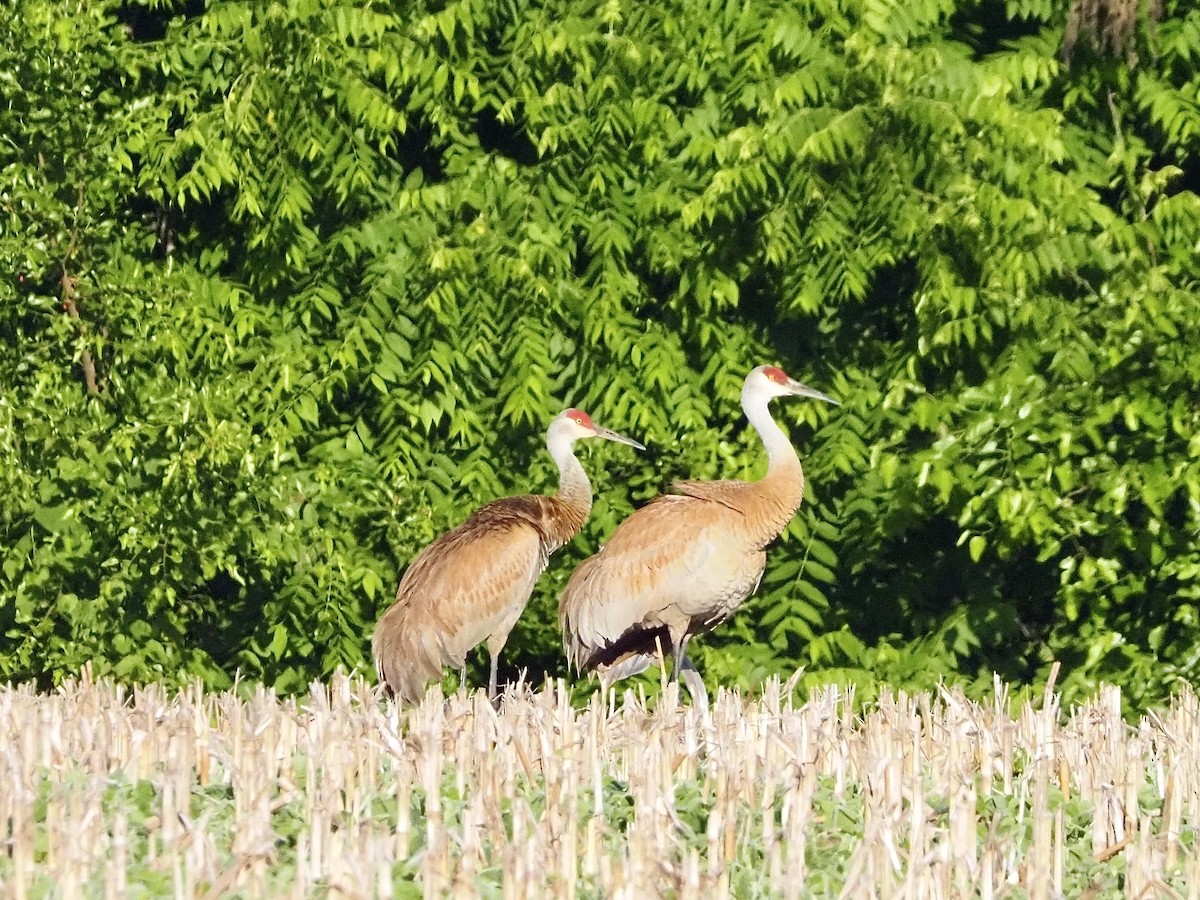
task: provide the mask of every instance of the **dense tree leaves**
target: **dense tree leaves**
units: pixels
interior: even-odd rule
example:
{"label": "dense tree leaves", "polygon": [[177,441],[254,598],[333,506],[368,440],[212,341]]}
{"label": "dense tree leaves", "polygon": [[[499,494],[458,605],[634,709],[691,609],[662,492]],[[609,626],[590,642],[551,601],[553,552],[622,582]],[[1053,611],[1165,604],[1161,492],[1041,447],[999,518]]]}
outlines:
{"label": "dense tree leaves", "polygon": [[[710,682],[745,684],[803,664],[807,677],[926,686],[939,677],[1032,679],[1060,659],[1070,692],[1118,680],[1139,704],[1197,673],[1200,509],[1198,363],[1200,14],[1181,0],[1145,12],[1119,0],[1088,0],[1112,19],[1062,4],[819,0],[793,5],[676,0],[664,4],[287,2],[73,6],[18,0],[18,15],[0,25],[0,216],[0,418],[5,464],[0,472],[0,676],[54,681],[87,662],[130,679],[200,676],[219,685],[240,671],[290,690],[339,666],[364,666],[371,627],[415,551],[487,498],[553,486],[541,430],[569,402],[652,445],[641,460],[597,446],[582,449],[599,495],[586,532],[554,561],[508,649],[506,669],[562,672],[553,604],[571,566],[673,477],[754,477],[763,463],[736,405],[740,380],[751,365],[770,359],[846,402],[838,411],[795,402],[778,410],[805,456],[811,490],[748,610],[696,650]],[[1120,20],[1119,36],[1079,29]]]}

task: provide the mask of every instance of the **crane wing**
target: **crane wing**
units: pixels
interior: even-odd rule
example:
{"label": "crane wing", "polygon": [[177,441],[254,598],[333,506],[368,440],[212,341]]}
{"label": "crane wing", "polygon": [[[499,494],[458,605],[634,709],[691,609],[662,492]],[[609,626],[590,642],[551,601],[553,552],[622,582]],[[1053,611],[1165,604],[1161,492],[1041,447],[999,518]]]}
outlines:
{"label": "crane wing", "polygon": [[502,527],[455,535],[457,539],[437,542],[411,566],[402,583],[398,603],[409,606],[408,627],[436,634],[441,642],[443,663],[460,669],[468,652],[491,635],[502,621],[519,616],[548,560],[538,533],[528,523],[517,520]]}
{"label": "crane wing", "polygon": [[471,649],[491,637],[505,638],[526,604],[552,550],[540,525],[538,497],[517,497],[489,503],[456,528],[444,534],[418,554],[401,579],[395,604],[382,616],[376,628],[373,646],[381,677],[412,700],[420,696],[427,681],[439,677],[444,667],[462,668]]}
{"label": "crane wing", "polygon": [[737,513],[744,513],[744,492],[749,485],[745,482],[733,480],[709,481],[680,480],[672,483],[671,490],[673,495],[681,495],[704,501],[715,503],[724,506]]}
{"label": "crane wing", "polygon": [[560,618],[569,657],[577,666],[589,667],[595,660],[623,653],[664,638],[668,629],[705,630],[728,616],[752,589],[762,571],[766,556],[743,539],[745,516],[727,503],[690,495],[662,495],[623,521],[602,550],[576,568],[560,600]]}

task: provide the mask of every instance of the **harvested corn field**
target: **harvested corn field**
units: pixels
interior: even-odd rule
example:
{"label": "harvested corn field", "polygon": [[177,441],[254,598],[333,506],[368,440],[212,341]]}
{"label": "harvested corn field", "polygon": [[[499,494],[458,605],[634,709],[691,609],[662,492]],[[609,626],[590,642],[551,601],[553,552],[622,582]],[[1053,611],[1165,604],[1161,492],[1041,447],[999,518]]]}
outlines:
{"label": "harvested corn field", "polygon": [[1132,725],[1122,719],[1115,689],[1080,708],[1062,712],[1053,693],[1034,704],[1010,702],[1004,691],[980,705],[953,691],[855,705],[852,693],[830,687],[793,704],[786,686],[770,683],[752,700],[722,692],[707,718],[679,702],[673,684],[652,700],[634,696],[573,706],[562,683],[512,691],[497,712],[480,694],[432,695],[417,708],[398,710],[361,681],[341,678],[292,700],[258,689],[224,693],[78,682],[49,695],[20,687],[0,690],[0,894],[11,897],[602,896],[1157,897],[1200,896],[1196,827],[1200,813],[1200,726],[1195,694],[1179,694],[1169,707]]}

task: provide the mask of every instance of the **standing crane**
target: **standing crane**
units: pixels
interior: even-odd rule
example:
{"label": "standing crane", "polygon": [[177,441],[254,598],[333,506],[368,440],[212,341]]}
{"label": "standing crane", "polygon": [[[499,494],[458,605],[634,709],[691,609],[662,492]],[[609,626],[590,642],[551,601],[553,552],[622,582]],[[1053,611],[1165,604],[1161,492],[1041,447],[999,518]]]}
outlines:
{"label": "standing crane", "polygon": [[805,482],[801,464],[789,439],[770,414],[769,403],[774,397],[803,396],[839,405],[836,400],[793,379],[776,366],[758,366],[747,375],[741,395],[742,409],[764,444],[768,457],[768,471],[760,481],[681,481],[623,521],[600,551],[576,567],[560,599],[559,617],[568,662],[578,670],[598,673],[605,691],[614,681],[643,672],[670,647],[674,660],[673,677],[683,680],[695,703],[707,709],[707,693],[699,673],[685,655],[691,636],[708,631],[728,619],[757,587],[765,569],[765,547],[782,532],[801,504]]}
{"label": "standing crane", "polygon": [[590,480],[574,453],[575,440],[599,437],[645,450],[641,443],[596,425],[587,413],[572,407],[557,415],[548,427],[546,444],[559,472],[559,490],[554,496],[524,495],[498,499],[476,510],[468,519],[423,549],[409,566],[399,584],[394,604],[382,615],[374,630],[372,649],[380,682],[407,702],[418,702],[428,682],[440,678],[446,665],[462,671],[469,651],[485,641],[490,655],[489,698],[497,697],[497,659],[552,553],[579,533],[593,503]]}

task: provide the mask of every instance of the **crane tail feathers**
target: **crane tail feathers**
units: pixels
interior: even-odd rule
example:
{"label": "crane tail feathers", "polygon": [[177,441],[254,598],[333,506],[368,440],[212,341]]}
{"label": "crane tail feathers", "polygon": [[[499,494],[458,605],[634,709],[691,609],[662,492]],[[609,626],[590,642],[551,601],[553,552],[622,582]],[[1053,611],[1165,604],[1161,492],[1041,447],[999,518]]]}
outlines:
{"label": "crane tail feathers", "polygon": [[372,650],[380,682],[386,686],[390,693],[411,704],[418,703],[424,697],[428,683],[441,677],[443,670],[443,649],[421,629],[410,627],[404,606],[398,605],[391,608],[379,621],[372,640]]}

